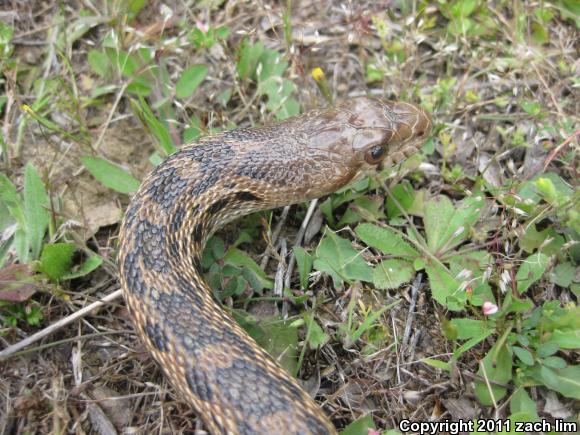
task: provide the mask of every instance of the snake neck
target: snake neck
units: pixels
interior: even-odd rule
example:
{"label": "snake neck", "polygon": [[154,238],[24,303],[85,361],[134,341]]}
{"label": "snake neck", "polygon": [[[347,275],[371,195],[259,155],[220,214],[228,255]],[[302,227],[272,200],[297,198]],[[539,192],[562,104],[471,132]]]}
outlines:
{"label": "snake neck", "polygon": [[212,291],[202,278],[201,257],[205,243],[217,228],[241,215],[279,205],[276,197],[261,190],[259,186],[225,179],[222,174],[233,172],[225,155],[210,172],[207,162],[194,166],[184,167],[185,157],[195,158],[195,152],[187,149],[167,159],[148,176],[130,204],[121,228],[119,260],[122,289],[138,333],[173,385],[196,410],[211,433],[278,433],[282,427],[285,433],[306,434],[335,434],[333,427],[313,400],[303,391],[292,377],[274,362],[213,298]]}

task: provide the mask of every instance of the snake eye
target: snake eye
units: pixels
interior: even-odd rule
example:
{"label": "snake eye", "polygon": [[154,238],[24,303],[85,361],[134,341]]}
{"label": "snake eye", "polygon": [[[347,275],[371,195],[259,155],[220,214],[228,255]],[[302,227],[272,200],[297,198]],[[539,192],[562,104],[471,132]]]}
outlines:
{"label": "snake eye", "polygon": [[365,156],[365,160],[370,164],[375,164],[379,162],[382,158],[384,155],[386,151],[385,147],[381,145],[375,145],[367,152]]}

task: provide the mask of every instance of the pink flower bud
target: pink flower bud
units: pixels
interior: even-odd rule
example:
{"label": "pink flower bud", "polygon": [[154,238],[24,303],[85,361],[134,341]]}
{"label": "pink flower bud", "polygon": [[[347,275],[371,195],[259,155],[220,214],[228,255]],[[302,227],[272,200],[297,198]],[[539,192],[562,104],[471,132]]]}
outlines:
{"label": "pink flower bud", "polygon": [[497,305],[496,305],[492,303],[493,302],[485,301],[482,307],[484,316],[485,315],[491,315],[497,313],[499,309]]}

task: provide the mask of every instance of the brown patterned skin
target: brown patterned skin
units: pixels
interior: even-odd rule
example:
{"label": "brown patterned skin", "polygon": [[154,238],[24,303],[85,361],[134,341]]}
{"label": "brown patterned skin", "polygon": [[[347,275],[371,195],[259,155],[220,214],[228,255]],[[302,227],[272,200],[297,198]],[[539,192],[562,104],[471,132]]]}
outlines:
{"label": "brown patterned skin", "polygon": [[362,97],[344,101],[332,108],[311,111],[269,126],[235,130],[204,138],[171,155],[146,178],[132,200],[121,228],[119,257],[120,277],[126,301],[138,333],[179,394],[193,406],[209,430],[215,434],[259,434],[274,433],[297,434],[335,434],[336,430],[330,421],[294,378],[276,363],[217,303],[200,270],[200,260],[205,242],[218,227],[244,214],[309,200],[334,192],[362,173],[399,161],[415,152],[431,131],[431,118],[424,110],[410,104]]}

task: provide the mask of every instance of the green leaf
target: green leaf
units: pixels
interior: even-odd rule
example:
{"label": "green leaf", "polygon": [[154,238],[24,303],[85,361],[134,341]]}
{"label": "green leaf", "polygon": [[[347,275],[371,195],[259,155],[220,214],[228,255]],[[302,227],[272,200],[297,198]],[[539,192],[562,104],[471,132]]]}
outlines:
{"label": "green leaf", "polygon": [[314,350],[318,348],[328,342],[330,338],[320,326],[313,317],[311,313],[304,314],[306,324],[309,329],[307,333],[309,347]]}
{"label": "green leaf", "polygon": [[326,272],[332,276],[336,284],[340,285],[344,279],[349,282],[358,281],[372,282],[372,270],[363,259],[358,251],[353,248],[351,242],[338,236],[333,232],[327,229],[325,236],[317,248],[316,253],[316,258],[314,262],[314,267],[318,270]]}
{"label": "green leaf", "polygon": [[87,275],[96,269],[103,263],[103,259],[97,255],[92,255],[85,261],[75,270],[62,276],[62,279],[70,280],[85,276]]}
{"label": "green leaf", "polygon": [[549,341],[542,343],[537,349],[537,353],[539,357],[547,357],[553,355],[559,351],[559,348],[557,344],[551,341]]}
{"label": "green leaf", "polygon": [[373,282],[376,288],[383,289],[395,289],[399,287],[404,283],[411,281],[415,272],[412,264],[404,260],[394,259],[390,259],[378,263],[373,269]]}
{"label": "green leaf", "polygon": [[565,240],[553,227],[548,227],[538,232],[535,225],[533,224],[528,226],[523,235],[519,240],[520,245],[524,251],[531,253],[541,247],[543,253],[549,256],[560,254]]}
{"label": "green leaf", "polygon": [[110,72],[110,66],[111,66],[109,58],[106,54],[100,51],[93,49],[91,49],[88,54],[88,61],[91,68],[94,72],[102,78],[107,77]]}
{"label": "green leaf", "polygon": [[580,349],[580,329],[574,329],[572,330],[554,330],[549,340],[550,343],[555,343],[559,348],[566,349]]}
{"label": "green leaf", "polygon": [[563,369],[568,366],[567,362],[562,358],[558,357],[551,356],[553,357],[548,357],[543,360],[542,364],[548,367],[555,369]]}
{"label": "green leaf", "polygon": [[455,208],[448,197],[441,195],[426,202],[424,214],[425,229],[429,251],[435,255],[439,256],[449,251],[464,241],[469,234],[469,230],[478,219],[484,202],[482,196],[470,197],[466,198]]}
{"label": "green leaf", "polygon": [[537,116],[541,111],[542,106],[539,102],[535,101],[522,101],[521,104],[523,110],[530,115],[535,116]]}
{"label": "green leaf", "polygon": [[526,349],[516,346],[512,346],[512,349],[515,355],[525,364],[529,366],[533,366],[535,363],[534,358],[530,351]]}
{"label": "green leaf", "polygon": [[421,362],[422,362],[433,367],[443,370],[447,372],[451,372],[451,364],[448,362],[446,362],[432,358],[426,358],[421,360]]}
{"label": "green leaf", "polygon": [[484,330],[478,335],[471,338],[464,343],[453,352],[452,356],[454,360],[458,360],[463,353],[467,352],[467,351],[486,339],[494,332],[491,328],[487,330]]}
{"label": "green leaf", "polygon": [[359,418],[351,423],[341,431],[341,435],[369,435],[369,429],[376,429],[374,422],[371,415],[366,415]]}
{"label": "green leaf", "polygon": [[72,263],[72,259],[75,249],[75,245],[71,243],[55,243],[45,245],[41,256],[39,270],[46,274],[52,281],[57,281],[63,278],[70,271]]}
{"label": "green leaf", "polygon": [[292,326],[290,322],[275,317],[258,322],[251,316],[247,312],[239,310],[234,310],[233,313],[236,320],[249,334],[262,347],[279,363],[292,374],[296,371],[298,359],[298,332],[296,327]]}
{"label": "green leaf", "polygon": [[2,202],[8,209],[12,217],[19,223],[20,227],[25,227],[26,220],[25,215],[23,202],[15,186],[8,178],[5,174],[0,172],[0,199]]}
{"label": "green leaf", "polygon": [[176,148],[167,127],[160,121],[156,117],[144,98],[140,97],[138,101],[131,99],[131,106],[144,125],[155,137],[159,143],[161,150],[165,155],[169,155],[176,151]]}
{"label": "green leaf", "polygon": [[[480,368],[478,371],[478,375],[491,381],[488,385],[485,381],[475,380],[475,393],[478,400],[485,406],[492,406],[494,402],[497,403],[506,395],[507,391],[505,387],[495,384],[507,384],[512,378],[512,356],[508,348],[505,344],[498,341],[492,348],[480,363]],[[490,393],[490,389],[493,396],[493,401]],[[497,346],[502,346],[498,349],[497,350]]]}
{"label": "green leaf", "polygon": [[510,401],[510,410],[512,414],[524,412],[530,415],[532,419],[531,421],[539,421],[539,417],[537,413],[536,404],[529,396],[526,390],[522,387],[519,387],[513,394]]}
{"label": "green leaf", "polygon": [[566,397],[580,400],[580,365],[572,365],[562,369],[556,370],[543,366],[535,373],[537,378],[542,381],[544,385],[558,392]]}
{"label": "green leaf", "polygon": [[239,58],[237,66],[238,74],[243,81],[251,77],[254,73],[256,69],[257,63],[264,49],[264,44],[260,41],[255,44],[251,44],[246,38],[242,44],[242,46],[239,51]]}
{"label": "green leaf", "polygon": [[354,343],[368,330],[374,325],[383,313],[387,310],[391,308],[399,303],[399,301],[390,304],[370,313],[359,326],[355,331],[349,331],[345,341],[345,345],[348,349]]}
{"label": "green leaf", "polygon": [[278,51],[270,49],[265,49],[260,56],[257,63],[256,75],[259,82],[264,82],[271,78],[278,78],[282,76],[288,65],[288,62],[282,61],[281,55]]}
{"label": "green leaf", "polygon": [[298,267],[300,278],[300,287],[303,291],[308,288],[309,275],[312,270],[313,260],[311,254],[307,253],[305,249],[299,246],[295,246],[293,249],[295,255],[296,261]]}
{"label": "green leaf", "polygon": [[265,273],[255,261],[246,253],[236,248],[233,247],[228,250],[223,259],[225,264],[243,268],[252,273],[253,276],[259,284],[261,288],[266,288],[270,289],[273,288],[273,282],[269,279],[267,277]]}
{"label": "green leaf", "polygon": [[460,283],[450,275],[450,273],[443,267],[437,264],[432,265],[428,264],[424,267],[428,275],[433,297],[437,302],[453,311],[459,311],[463,309],[467,298],[465,291],[460,290]]}
{"label": "green leaf", "polygon": [[524,293],[530,286],[541,278],[547,268],[548,262],[548,257],[544,254],[539,252],[530,256],[525,260],[516,273],[517,289],[520,294]]}
{"label": "green leaf", "polygon": [[398,234],[392,230],[387,228],[383,228],[373,224],[364,223],[356,227],[355,232],[360,239],[368,245],[377,249],[388,255],[405,258],[411,260],[415,259],[419,256],[418,252],[413,248]]}
{"label": "green leaf", "polygon": [[570,262],[564,262],[556,266],[550,275],[550,280],[554,283],[560,286],[565,288],[570,286],[575,278],[576,272],[576,267]]}
{"label": "green leaf", "polygon": [[383,198],[378,196],[363,196],[354,200],[352,204],[349,206],[337,225],[340,227],[364,220],[375,221],[384,217],[381,208],[383,204]]}
{"label": "green leaf", "polygon": [[[31,259],[37,259],[40,253],[45,233],[49,223],[50,218],[49,209],[49,199],[44,185],[34,166],[30,163],[26,165],[25,173],[23,199],[24,199],[24,209],[26,224],[26,233],[27,243],[31,250]],[[21,258],[22,262],[26,263],[27,261]]]}
{"label": "green leaf", "polygon": [[81,158],[81,161],[91,174],[95,178],[105,186],[118,192],[128,194],[136,191],[141,183],[123,169],[116,165],[100,157],[90,157],[88,156]]}
{"label": "green leaf", "polygon": [[388,196],[386,203],[386,212],[390,220],[391,219],[400,215],[403,214],[393,199],[395,199],[404,211],[409,211],[415,200],[416,196],[416,192],[410,182],[404,180],[403,182],[394,187],[391,191],[391,195]]}
{"label": "green leaf", "polygon": [[208,66],[203,64],[196,65],[192,65],[183,72],[179,80],[177,81],[175,90],[176,94],[179,98],[187,98],[192,95],[206,77],[208,70]]}
{"label": "green leaf", "polygon": [[451,322],[457,329],[458,333],[457,338],[462,340],[466,340],[481,335],[489,329],[486,322],[479,320],[467,318],[456,318],[451,320]]}
{"label": "green leaf", "polygon": [[554,185],[551,179],[542,177],[538,177],[534,182],[537,190],[547,202],[552,203],[556,203],[558,196]]}

